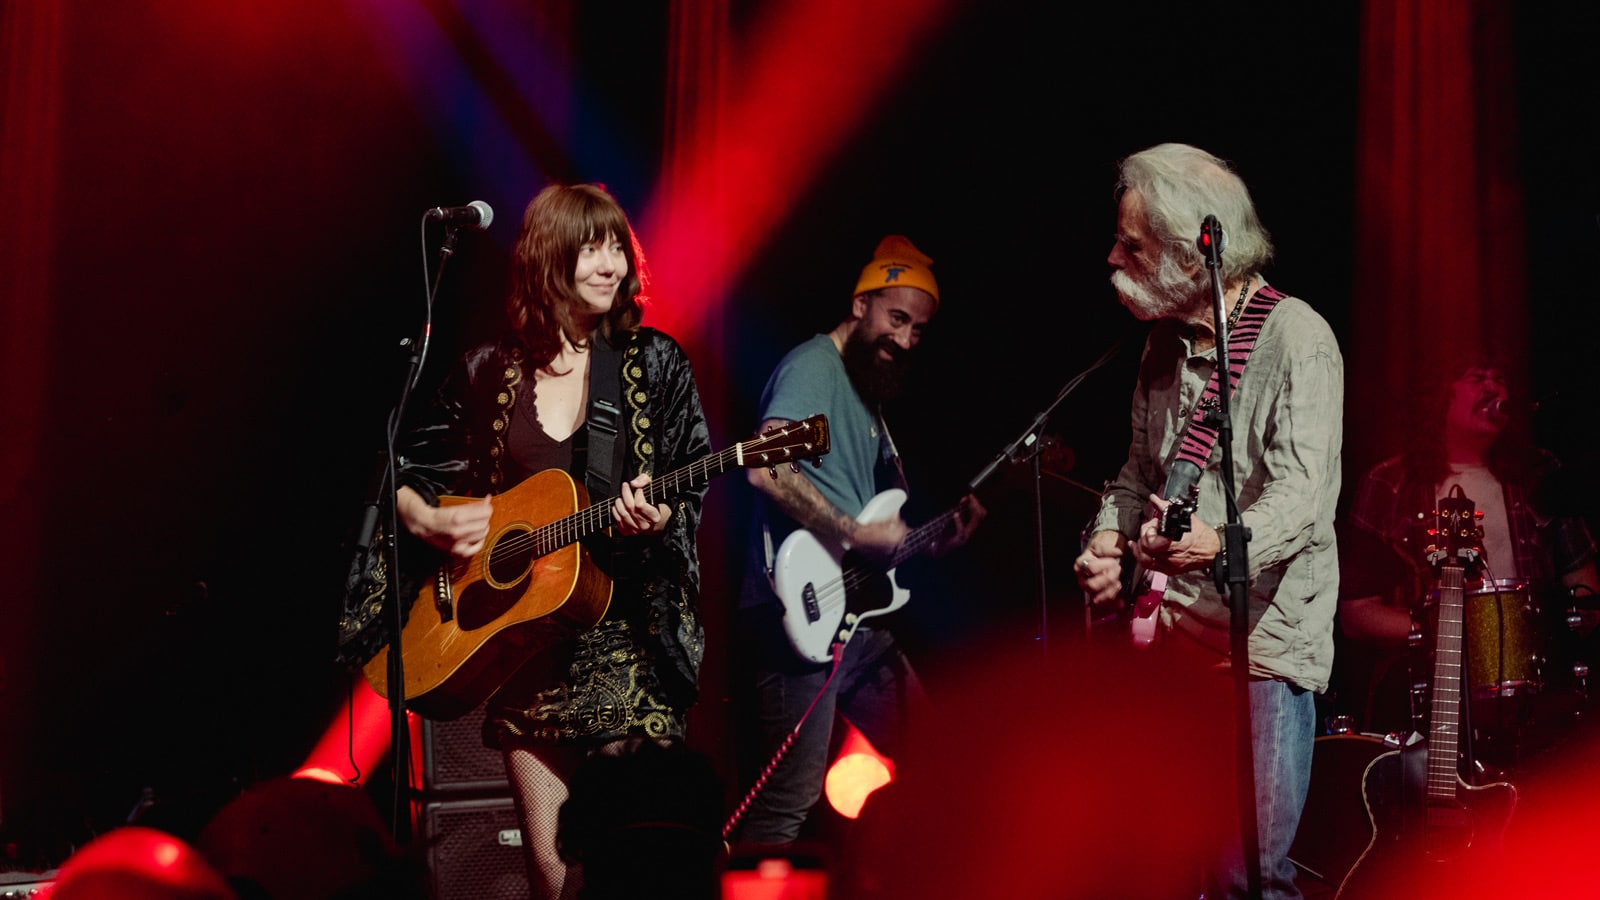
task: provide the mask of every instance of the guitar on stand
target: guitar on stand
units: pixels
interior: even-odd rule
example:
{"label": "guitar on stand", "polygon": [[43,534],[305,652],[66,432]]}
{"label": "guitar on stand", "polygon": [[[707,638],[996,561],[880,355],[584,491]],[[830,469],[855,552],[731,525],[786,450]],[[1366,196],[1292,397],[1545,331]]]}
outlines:
{"label": "guitar on stand", "polygon": [[1448,497],[1440,498],[1425,550],[1426,561],[1438,572],[1438,623],[1435,638],[1429,733],[1424,742],[1416,734],[1404,747],[1377,756],[1363,774],[1362,795],[1375,834],[1340,886],[1337,898],[1425,897],[1447,877],[1456,884],[1498,853],[1518,795],[1513,785],[1503,782],[1472,786],[1460,777],[1459,740],[1462,729],[1465,586],[1469,573],[1475,577],[1483,561],[1481,515],[1457,485]]}

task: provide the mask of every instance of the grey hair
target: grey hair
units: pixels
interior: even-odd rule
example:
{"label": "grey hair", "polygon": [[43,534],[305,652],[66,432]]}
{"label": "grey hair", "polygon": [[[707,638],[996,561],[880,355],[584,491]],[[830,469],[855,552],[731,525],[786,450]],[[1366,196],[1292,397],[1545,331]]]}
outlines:
{"label": "grey hair", "polygon": [[1205,262],[1196,244],[1205,215],[1215,214],[1227,238],[1221,257],[1222,277],[1229,282],[1257,272],[1271,260],[1274,253],[1269,234],[1259,221],[1246,185],[1225,161],[1194,146],[1167,142],[1130,155],[1119,163],[1118,197],[1131,189],[1140,195],[1153,235],[1164,244],[1163,258],[1204,268]]}

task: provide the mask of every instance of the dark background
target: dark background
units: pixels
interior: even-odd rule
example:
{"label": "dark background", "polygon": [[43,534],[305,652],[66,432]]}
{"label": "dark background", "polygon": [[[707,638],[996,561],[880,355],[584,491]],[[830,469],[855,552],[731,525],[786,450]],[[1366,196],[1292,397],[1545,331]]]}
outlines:
{"label": "dark background", "polygon": [[[6,639],[0,828],[48,856],[122,821],[147,786],[168,806],[200,817],[247,784],[294,769],[342,701],[342,672],[330,661],[347,538],[367,489],[367,471],[402,372],[397,346],[422,320],[421,210],[482,197],[498,212],[489,232],[464,236],[441,287],[430,362],[437,366],[496,315],[521,207],[548,178],[604,181],[635,214],[650,196],[662,141],[664,11],[629,15],[577,3],[569,56],[577,141],[563,149],[514,113],[509,137],[421,98],[462,76],[480,81],[501,110],[522,102],[476,42],[513,42],[526,21],[508,11],[504,33],[476,37],[443,1],[423,5],[464,61],[461,71],[399,73],[364,4],[282,4],[274,11],[220,13],[203,3],[64,5],[58,214],[53,273],[46,369],[38,383],[5,387],[45,395],[42,464],[7,520],[38,533],[37,593],[5,595],[33,625]],[[747,434],[765,374],[788,347],[838,322],[858,271],[883,233],[904,232],[934,259],[945,302],[916,357],[917,382],[890,417],[916,488],[910,519],[940,511],[1072,379],[1119,341],[1121,348],[1054,411],[1050,429],[1062,444],[1042,477],[1048,602],[1039,601],[1028,468],[1003,468],[983,489],[992,516],[969,550],[926,579],[901,618],[904,637],[935,690],[986,663],[971,647],[1072,653],[1082,611],[1066,565],[1097,490],[1126,452],[1125,404],[1142,334],[1106,286],[1116,160],[1162,140],[1196,143],[1237,164],[1280,251],[1270,280],[1318,307],[1348,348],[1352,332],[1358,5],[1149,3],[1088,12],[1009,1],[963,5],[773,231],[720,306],[719,382],[703,384],[718,445]],[[1589,361],[1596,303],[1595,14],[1584,8],[1522,5],[1515,36],[1527,222],[1484,223],[1510,239],[1527,234],[1530,306],[1535,342],[1535,390],[1562,397],[1541,436],[1574,465],[1593,459]],[[710,645],[701,734],[727,732],[726,628],[742,537],[745,490],[732,479],[713,486],[706,530]],[[1347,482],[1376,459],[1347,452]],[[1349,378],[1363,378],[1363,361],[1346,353]],[[1358,433],[1364,411],[1348,409],[1347,431]]]}

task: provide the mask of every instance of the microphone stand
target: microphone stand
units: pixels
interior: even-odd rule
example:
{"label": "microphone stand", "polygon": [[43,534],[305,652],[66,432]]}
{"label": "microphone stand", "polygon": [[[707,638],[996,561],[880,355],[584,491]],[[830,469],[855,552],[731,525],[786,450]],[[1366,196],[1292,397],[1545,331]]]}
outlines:
{"label": "microphone stand", "polygon": [[1223,366],[1218,408],[1214,413],[1222,453],[1221,468],[1227,519],[1221,530],[1222,555],[1215,561],[1213,575],[1219,591],[1227,593],[1230,599],[1230,642],[1237,726],[1238,805],[1242,847],[1250,898],[1262,897],[1258,816],[1256,799],[1248,653],[1248,543],[1251,531],[1243,524],[1237,501],[1233,462],[1233,429],[1231,417],[1231,395],[1233,388],[1228,347],[1229,333],[1224,304],[1220,257],[1226,239],[1215,215],[1206,215],[1197,243],[1211,276],[1217,366]]}
{"label": "microphone stand", "polygon": [[[453,254],[457,240],[457,226],[447,224],[439,249],[439,263],[429,284],[426,261],[423,268],[426,293],[425,313],[417,338],[404,340],[400,346],[409,349],[408,368],[399,397],[387,420],[383,472],[378,482],[377,496],[370,506],[362,527],[367,528],[376,521],[376,508],[382,506],[388,536],[385,547],[388,576],[388,601],[385,605],[390,641],[388,649],[386,678],[391,717],[391,744],[393,791],[393,833],[400,846],[408,845],[414,832],[410,812],[410,733],[407,720],[404,669],[401,643],[405,612],[400,594],[399,524],[396,499],[395,442],[424,363],[431,334],[432,311],[446,263]],[[358,536],[358,545],[370,546],[371,532]],[[424,222],[424,246],[426,239],[426,216]]]}
{"label": "microphone stand", "polygon": [[[1089,375],[1110,361],[1123,343],[1120,337],[1100,358],[1065,384],[1051,402],[1033,418],[1025,429],[993,458],[967,485],[967,493],[974,493],[998,468],[1003,461],[1017,462],[1025,451],[1030,453],[1032,468],[1032,494],[1035,524],[1035,549],[1039,595],[1039,613],[1038,636],[1042,655],[1048,658],[1048,594],[1045,567],[1042,509],[1042,481],[1039,458],[1044,427],[1055,408]],[[1086,602],[1086,623],[1088,618],[1088,606]]]}

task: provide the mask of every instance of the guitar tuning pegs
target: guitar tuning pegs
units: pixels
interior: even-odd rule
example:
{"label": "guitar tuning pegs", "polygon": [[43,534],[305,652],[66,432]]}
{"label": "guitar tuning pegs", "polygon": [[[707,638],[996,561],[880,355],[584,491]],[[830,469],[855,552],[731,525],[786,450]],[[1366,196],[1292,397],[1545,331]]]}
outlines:
{"label": "guitar tuning pegs", "polygon": [[778,479],[776,466],[769,466],[767,469],[771,478],[776,481]]}
{"label": "guitar tuning pegs", "polygon": [[814,468],[820,469],[822,466],[822,461],[820,457],[813,457],[810,461]]}
{"label": "guitar tuning pegs", "polygon": [[799,474],[800,470],[798,463],[792,461],[787,464],[789,469],[792,473]]}

